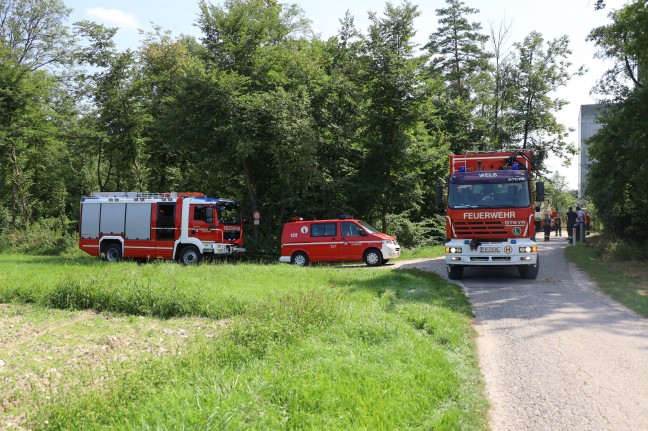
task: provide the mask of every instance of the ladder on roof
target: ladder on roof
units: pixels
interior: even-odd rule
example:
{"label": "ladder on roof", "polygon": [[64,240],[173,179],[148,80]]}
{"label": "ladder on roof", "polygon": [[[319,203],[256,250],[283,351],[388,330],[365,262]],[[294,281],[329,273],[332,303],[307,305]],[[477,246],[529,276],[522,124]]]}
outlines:
{"label": "ladder on roof", "polygon": [[134,198],[151,199],[155,199],[170,198],[175,199],[179,196],[177,192],[155,193],[133,192],[95,192],[92,197],[107,198]]}

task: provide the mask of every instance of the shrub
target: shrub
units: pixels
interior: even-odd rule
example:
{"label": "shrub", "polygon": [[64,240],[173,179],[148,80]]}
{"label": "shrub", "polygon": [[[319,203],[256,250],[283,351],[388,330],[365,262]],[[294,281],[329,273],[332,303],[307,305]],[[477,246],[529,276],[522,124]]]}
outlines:
{"label": "shrub", "polygon": [[67,253],[75,249],[77,245],[77,238],[76,233],[68,232],[72,225],[66,220],[57,219],[43,219],[34,223],[26,229],[22,230],[5,230],[0,236],[0,252],[16,252],[28,254],[47,255],[59,255]]}

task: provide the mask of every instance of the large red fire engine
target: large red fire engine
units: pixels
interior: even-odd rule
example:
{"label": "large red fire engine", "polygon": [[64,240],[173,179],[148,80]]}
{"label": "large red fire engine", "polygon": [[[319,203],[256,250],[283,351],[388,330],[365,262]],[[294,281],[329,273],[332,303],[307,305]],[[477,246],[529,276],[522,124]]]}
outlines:
{"label": "large red fire engine", "polygon": [[202,193],[175,193],[103,192],[81,199],[79,248],[92,256],[101,256],[110,261],[117,261],[123,257],[176,259],[185,264],[196,264],[205,256],[228,256],[244,252],[242,222],[239,204],[232,200],[205,197]]}
{"label": "large red fire engine", "polygon": [[[498,151],[450,155],[450,175],[448,183],[445,256],[449,279],[462,279],[465,266],[499,266],[516,265],[522,278],[536,279],[539,269],[539,259],[535,237],[534,211],[532,193],[532,165],[530,151]],[[544,184],[539,181],[536,185],[537,201],[544,201]]]}

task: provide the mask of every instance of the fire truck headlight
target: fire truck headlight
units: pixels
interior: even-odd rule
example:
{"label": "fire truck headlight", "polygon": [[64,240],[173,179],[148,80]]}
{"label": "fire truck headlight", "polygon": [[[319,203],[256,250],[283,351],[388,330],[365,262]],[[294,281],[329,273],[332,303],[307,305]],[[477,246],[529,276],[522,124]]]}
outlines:
{"label": "fire truck headlight", "polygon": [[458,247],[445,247],[445,252],[450,254],[455,253],[460,253],[462,252],[462,248]]}
{"label": "fire truck headlight", "polygon": [[519,249],[520,253],[533,253],[537,252],[537,246],[526,246],[524,247],[520,247]]}

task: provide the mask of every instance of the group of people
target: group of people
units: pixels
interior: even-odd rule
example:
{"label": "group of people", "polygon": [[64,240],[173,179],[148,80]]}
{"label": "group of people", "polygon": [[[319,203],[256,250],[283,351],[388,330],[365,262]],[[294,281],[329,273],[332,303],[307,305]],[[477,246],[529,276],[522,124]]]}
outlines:
{"label": "group of people", "polygon": [[[576,239],[580,241],[580,234],[585,235],[585,231],[590,229],[591,218],[590,215],[583,211],[581,207],[577,207],[575,212],[572,207],[569,207],[567,214],[566,212],[567,224],[567,240],[572,242],[574,229],[576,229]],[[543,220],[544,238],[545,241],[549,241],[551,231],[555,230],[555,237],[562,236],[562,220],[558,210],[552,213],[548,212],[545,213],[545,219]]]}

